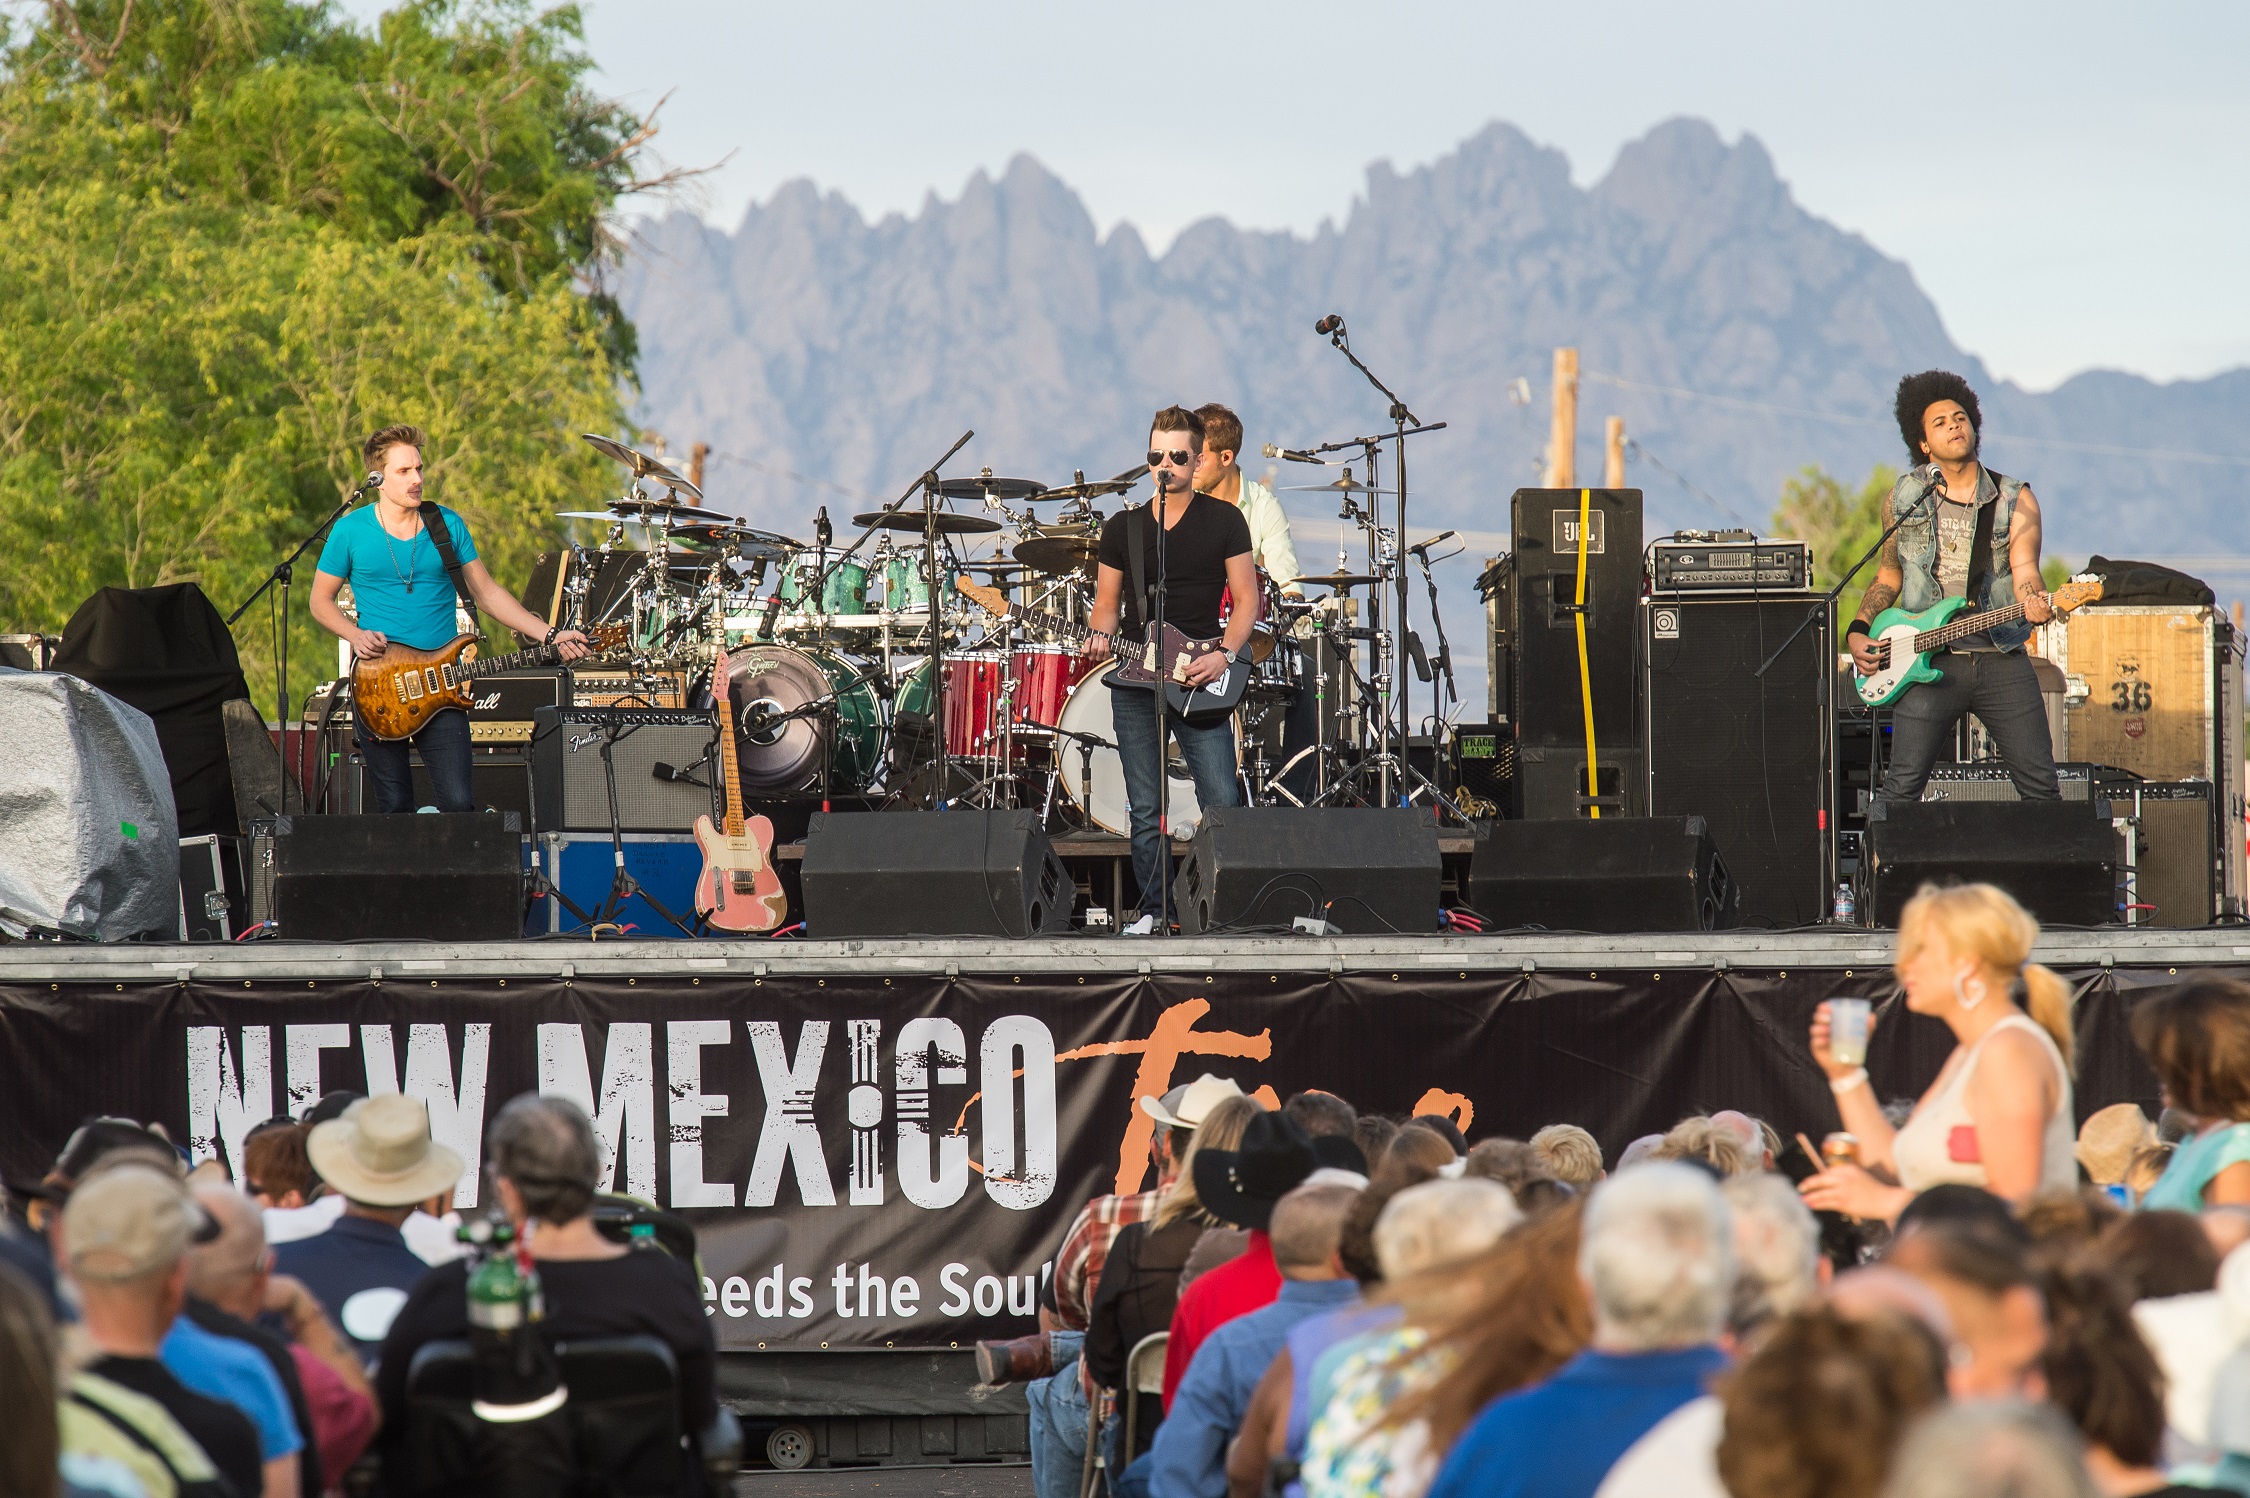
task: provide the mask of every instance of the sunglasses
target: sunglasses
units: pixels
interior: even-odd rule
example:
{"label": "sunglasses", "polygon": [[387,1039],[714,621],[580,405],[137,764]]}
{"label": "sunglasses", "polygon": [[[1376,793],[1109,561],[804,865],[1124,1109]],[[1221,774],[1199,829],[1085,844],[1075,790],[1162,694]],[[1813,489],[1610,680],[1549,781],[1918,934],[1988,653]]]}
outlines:
{"label": "sunglasses", "polygon": [[1150,450],[1146,455],[1148,467],[1153,468],[1166,465],[1167,459],[1172,466],[1187,467],[1192,466],[1196,455],[1187,450],[1175,450],[1167,451]]}

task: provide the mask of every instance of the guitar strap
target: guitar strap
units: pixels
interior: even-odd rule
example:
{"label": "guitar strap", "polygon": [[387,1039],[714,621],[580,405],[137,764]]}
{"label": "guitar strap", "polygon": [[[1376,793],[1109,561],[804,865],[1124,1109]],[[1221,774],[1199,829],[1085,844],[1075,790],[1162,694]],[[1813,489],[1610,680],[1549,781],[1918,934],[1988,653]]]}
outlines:
{"label": "guitar strap", "polygon": [[1148,624],[1154,620],[1154,599],[1147,582],[1144,539],[1146,532],[1147,508],[1137,507],[1127,512],[1127,536],[1133,596],[1137,600],[1134,620],[1135,634],[1145,638]]}
{"label": "guitar strap", "polygon": [[427,531],[470,622],[472,634],[481,641],[485,636],[479,612],[466,584],[462,564],[459,558],[442,508],[432,502],[423,506],[423,518]]}

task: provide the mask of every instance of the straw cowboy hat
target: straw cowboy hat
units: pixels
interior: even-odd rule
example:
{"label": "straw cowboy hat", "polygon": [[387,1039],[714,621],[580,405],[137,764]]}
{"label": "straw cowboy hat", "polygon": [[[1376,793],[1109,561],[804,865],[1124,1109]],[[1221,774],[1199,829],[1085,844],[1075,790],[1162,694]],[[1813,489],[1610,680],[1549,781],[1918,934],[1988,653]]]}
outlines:
{"label": "straw cowboy hat", "polygon": [[400,1094],[388,1094],[355,1101],[339,1118],[315,1126],[307,1139],[307,1151],[314,1168],[328,1186],[349,1200],[372,1206],[393,1207],[415,1204],[453,1188],[465,1168],[459,1154],[431,1139],[427,1107],[421,1100]]}
{"label": "straw cowboy hat", "polygon": [[1147,1116],[1173,1129],[1192,1132],[1225,1099],[1244,1095],[1239,1083],[1206,1072],[1192,1083],[1173,1089],[1162,1097],[1142,1096],[1138,1105]]}

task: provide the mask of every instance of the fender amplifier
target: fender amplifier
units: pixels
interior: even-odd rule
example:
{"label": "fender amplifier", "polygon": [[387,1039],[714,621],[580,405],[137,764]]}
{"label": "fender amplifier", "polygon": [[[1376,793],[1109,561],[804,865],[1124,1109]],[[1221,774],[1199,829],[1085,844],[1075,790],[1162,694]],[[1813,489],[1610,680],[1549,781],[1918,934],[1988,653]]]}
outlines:
{"label": "fender amplifier", "polygon": [[531,766],[540,833],[609,830],[610,810],[602,750],[609,741],[615,769],[619,826],[622,831],[682,833],[691,830],[698,815],[714,814],[718,759],[715,722],[709,713],[673,709],[548,707],[537,710],[531,741]]}

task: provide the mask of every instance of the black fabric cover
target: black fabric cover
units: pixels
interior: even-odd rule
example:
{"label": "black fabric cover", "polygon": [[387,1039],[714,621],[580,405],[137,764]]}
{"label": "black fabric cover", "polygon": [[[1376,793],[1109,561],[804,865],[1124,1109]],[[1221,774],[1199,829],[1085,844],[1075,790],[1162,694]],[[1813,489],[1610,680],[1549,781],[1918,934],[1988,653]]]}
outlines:
{"label": "black fabric cover", "polygon": [[225,700],[250,697],[235,645],[219,613],[195,582],[145,589],[103,588],[79,607],[66,626],[52,669],[83,679],[147,714],[154,722],[173,786],[181,837],[240,834],[221,709]]}
{"label": "black fabric cover", "polygon": [[2179,604],[2208,607],[2216,602],[2213,590],[2201,580],[2171,568],[2148,562],[2121,559],[2113,560],[2097,555],[2091,557],[2085,570],[2101,576],[2104,582],[2102,605],[2148,605]]}

